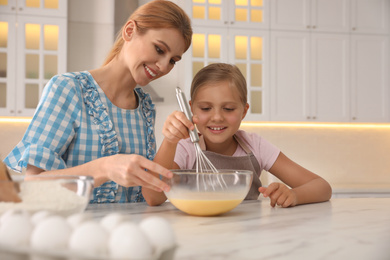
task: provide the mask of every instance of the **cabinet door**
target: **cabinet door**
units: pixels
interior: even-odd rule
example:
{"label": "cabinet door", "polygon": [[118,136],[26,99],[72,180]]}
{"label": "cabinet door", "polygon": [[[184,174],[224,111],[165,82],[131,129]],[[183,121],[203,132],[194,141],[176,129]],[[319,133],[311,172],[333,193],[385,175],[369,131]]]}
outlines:
{"label": "cabinet door", "polygon": [[389,67],[389,36],[383,36],[353,35],[351,39],[351,74],[352,98],[351,102],[352,108],[352,120],[362,122],[389,122]]}
{"label": "cabinet door", "polygon": [[17,10],[18,14],[29,15],[45,16],[58,17],[67,17],[67,0],[16,0],[17,4]]}
{"label": "cabinet door", "polygon": [[6,13],[22,15],[34,15],[40,16],[63,17],[67,17],[67,0],[2,0],[0,3],[0,13]]}
{"label": "cabinet door", "polygon": [[311,20],[310,29],[317,32],[349,32],[350,26],[349,0],[313,0],[311,4]]}
{"label": "cabinet door", "polygon": [[247,84],[249,109],[245,121],[269,121],[269,108],[268,104],[269,98],[269,82],[268,78],[269,56],[269,49],[268,45],[269,39],[269,31],[253,30],[237,30],[229,29],[229,36],[230,42],[228,52],[229,50],[229,63],[234,64],[238,67],[246,79]]}
{"label": "cabinet door", "polygon": [[214,27],[216,26],[221,27],[225,26],[229,23],[228,10],[228,5],[226,1],[220,0],[189,0],[185,2],[185,9],[190,17],[192,21],[192,25],[196,28],[196,26],[203,26]]}
{"label": "cabinet door", "polygon": [[273,0],[271,2],[271,29],[292,30],[310,31],[331,32],[345,32],[349,31],[349,0]]}
{"label": "cabinet door", "polygon": [[351,24],[351,28],[352,32],[356,33],[381,34],[389,34],[390,14],[390,0],[351,0],[351,15],[352,19]]}
{"label": "cabinet door", "polygon": [[18,16],[17,47],[17,67],[16,71],[18,76],[16,80],[17,92],[16,108],[18,116],[32,116],[38,103],[44,87],[53,75],[66,72],[66,45],[67,23],[65,18],[46,18],[31,16]]}
{"label": "cabinet door", "polygon": [[194,27],[198,26],[219,27],[224,27],[228,26],[244,28],[268,28],[269,22],[268,0],[235,1],[213,0],[193,0],[191,1],[186,1],[185,5],[185,9],[190,16],[192,20]]}
{"label": "cabinet door", "polygon": [[16,0],[8,0],[4,1],[0,1],[0,13],[4,14],[6,13],[11,14],[15,14],[17,8],[17,4]]}
{"label": "cabinet door", "polygon": [[229,31],[225,28],[221,28],[203,27],[198,26],[193,28],[192,44],[188,50],[183,57],[183,59],[185,66],[185,79],[184,81],[186,94],[189,98],[189,92],[192,80],[195,75],[200,69],[209,64],[217,62],[228,62],[227,51],[227,46],[229,41],[227,33]]}
{"label": "cabinet door", "polygon": [[15,87],[16,83],[15,82],[16,76],[15,72],[17,67],[16,64],[16,50],[15,52],[16,39],[15,34],[16,20],[14,15],[10,15],[2,14],[0,17],[0,116],[6,116],[13,115],[15,111],[15,94],[16,96]]}
{"label": "cabinet door", "polygon": [[271,83],[271,121],[306,121],[308,116],[310,116],[309,105],[310,90],[309,85],[310,55],[310,33],[288,32],[271,32]]}
{"label": "cabinet door", "polygon": [[311,64],[309,74],[310,74],[311,102],[309,120],[319,121],[324,122],[328,121],[344,122],[349,121],[349,69],[349,36],[340,34],[316,33],[312,33],[311,38]]}
{"label": "cabinet door", "polygon": [[250,28],[257,29],[269,29],[269,0],[261,0],[241,1],[235,0],[237,1],[224,1],[228,4],[229,20],[228,22],[231,27],[250,29]]}
{"label": "cabinet door", "polygon": [[310,0],[271,0],[271,29],[290,30],[306,30],[310,29],[311,22],[310,17]]}

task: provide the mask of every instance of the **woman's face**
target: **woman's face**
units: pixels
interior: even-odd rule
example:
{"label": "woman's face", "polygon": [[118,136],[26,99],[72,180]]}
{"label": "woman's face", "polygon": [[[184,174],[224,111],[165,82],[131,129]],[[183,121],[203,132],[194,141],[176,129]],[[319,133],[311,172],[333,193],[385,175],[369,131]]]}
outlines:
{"label": "woman's face", "polygon": [[242,120],[245,116],[249,105],[243,105],[238,90],[234,87],[230,86],[229,82],[225,81],[211,84],[207,84],[201,87],[197,90],[196,95],[191,102],[191,106],[193,114],[196,119],[197,128],[204,137],[205,140],[208,147],[212,144],[222,145],[224,144],[228,145],[233,139],[232,138],[239,128]]}
{"label": "woman's face", "polygon": [[170,28],[156,29],[149,29],[145,34],[141,35],[134,26],[134,23],[128,23],[123,35],[125,42],[124,41],[123,51],[125,66],[127,66],[135,82],[139,85],[144,86],[150,82],[170,72],[174,66],[176,62],[180,61],[185,49],[184,39],[178,30]]}

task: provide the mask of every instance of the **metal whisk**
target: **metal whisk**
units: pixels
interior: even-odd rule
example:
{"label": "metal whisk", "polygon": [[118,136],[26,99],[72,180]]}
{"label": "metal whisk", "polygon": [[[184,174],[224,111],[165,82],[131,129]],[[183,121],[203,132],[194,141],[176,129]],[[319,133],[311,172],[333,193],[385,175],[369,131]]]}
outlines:
{"label": "metal whisk", "polygon": [[[196,172],[199,173],[209,172],[218,173],[218,171],[215,167],[210,161],[204,154],[200,147],[199,142],[199,137],[196,129],[192,130],[189,130],[189,132],[190,138],[195,147],[196,157]],[[192,114],[191,112],[184,93],[178,86],[176,89],[176,96],[181,110],[186,116],[191,122],[192,120]]]}

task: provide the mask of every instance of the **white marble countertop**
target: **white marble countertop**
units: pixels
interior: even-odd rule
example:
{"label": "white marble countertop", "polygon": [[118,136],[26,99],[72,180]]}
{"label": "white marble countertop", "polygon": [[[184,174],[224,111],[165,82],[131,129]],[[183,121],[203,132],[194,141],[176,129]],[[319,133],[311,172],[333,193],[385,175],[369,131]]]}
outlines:
{"label": "white marble countertop", "polygon": [[154,214],[165,218],[173,225],[177,238],[178,246],[174,259],[290,259],[333,259],[390,259],[390,198],[335,198],[328,202],[305,205],[289,208],[272,208],[267,199],[261,199],[257,201],[245,201],[233,210],[223,215],[214,217],[197,217],[188,215],[177,210],[174,206],[167,202],[157,207],[149,207],[145,203],[89,205],[86,212],[90,213],[96,218],[100,218],[107,214],[115,211],[131,215],[131,219],[138,221]]}

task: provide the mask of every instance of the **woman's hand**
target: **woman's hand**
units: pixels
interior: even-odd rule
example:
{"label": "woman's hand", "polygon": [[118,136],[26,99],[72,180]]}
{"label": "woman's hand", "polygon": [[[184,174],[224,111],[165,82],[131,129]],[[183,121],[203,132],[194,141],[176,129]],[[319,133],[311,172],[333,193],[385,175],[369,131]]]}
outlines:
{"label": "woman's hand", "polygon": [[157,163],[151,161],[140,155],[132,154],[118,154],[106,157],[103,157],[81,165],[59,170],[45,171],[37,167],[30,165],[27,166],[26,174],[29,175],[44,174],[42,175],[53,174],[76,175],[88,175],[94,178],[95,187],[97,187],[108,181],[112,180],[122,186],[128,187],[133,186],[142,186],[159,192],[164,191],[169,191],[170,187],[165,183],[159,179],[159,174],[169,179],[173,176],[172,172]]}
{"label": "woman's hand", "polygon": [[192,122],[187,118],[183,112],[178,111],[174,111],[173,113],[168,116],[164,124],[162,132],[164,136],[166,141],[176,144],[182,139],[188,138],[189,136],[188,129],[193,130],[194,126]]}
{"label": "woman's hand", "polygon": [[285,207],[295,206],[297,203],[297,198],[296,194],[292,189],[288,188],[285,184],[281,183],[273,182],[275,183],[271,183],[268,187],[261,187],[258,189],[260,193],[262,193],[264,197],[269,197],[271,201],[270,204],[273,207],[277,206],[276,205],[280,206]]}
{"label": "woman's hand", "polygon": [[159,174],[169,179],[173,176],[172,172],[154,162],[149,160],[142,156],[133,154],[129,155],[125,154],[118,154],[113,156],[97,159],[101,161],[101,176],[106,176],[100,179],[104,180],[99,185],[108,180],[112,180],[120,185],[127,187],[134,186],[141,186],[160,192],[165,191],[169,191],[170,187],[159,178]]}

